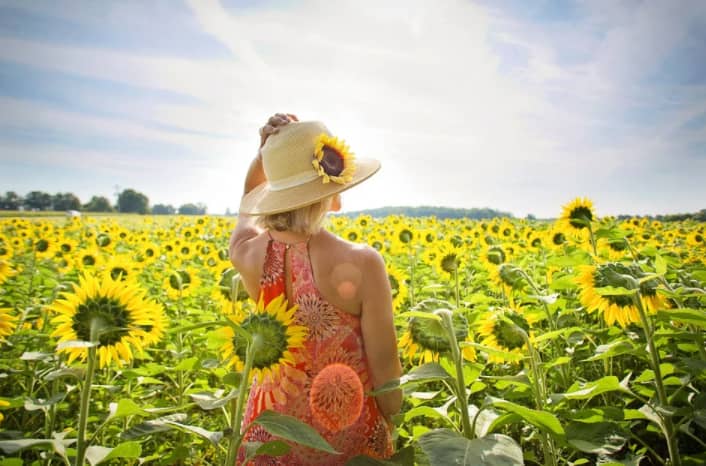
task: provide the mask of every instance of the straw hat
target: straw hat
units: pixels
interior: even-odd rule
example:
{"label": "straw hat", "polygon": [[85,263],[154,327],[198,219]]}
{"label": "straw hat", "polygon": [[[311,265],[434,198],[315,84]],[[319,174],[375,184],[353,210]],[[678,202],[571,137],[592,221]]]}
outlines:
{"label": "straw hat", "polygon": [[380,162],[372,159],[356,159],[343,141],[331,135],[323,123],[315,121],[305,122],[291,122],[281,127],[278,132],[268,137],[265,144],[261,149],[263,168],[267,181],[244,196],[240,206],[240,213],[255,215],[273,214],[292,210],[309,205],[350,188],[370,177],[380,169]]}

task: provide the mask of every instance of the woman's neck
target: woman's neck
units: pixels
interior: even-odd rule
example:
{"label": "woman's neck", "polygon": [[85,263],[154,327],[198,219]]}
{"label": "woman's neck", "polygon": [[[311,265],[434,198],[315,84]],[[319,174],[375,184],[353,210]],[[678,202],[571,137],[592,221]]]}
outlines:
{"label": "woman's neck", "polygon": [[273,230],[269,230],[269,233],[272,238],[278,241],[286,243],[294,243],[308,241],[312,237],[317,233],[311,234],[303,233],[299,232],[295,232],[287,230],[281,231]]}

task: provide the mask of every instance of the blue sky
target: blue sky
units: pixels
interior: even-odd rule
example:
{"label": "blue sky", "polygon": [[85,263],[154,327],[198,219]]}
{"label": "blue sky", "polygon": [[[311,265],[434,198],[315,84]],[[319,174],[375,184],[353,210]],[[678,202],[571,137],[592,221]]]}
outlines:
{"label": "blue sky", "polygon": [[271,113],[283,111],[322,121],[360,156],[380,158],[382,172],[343,197],[345,211],[389,205],[439,205],[455,207],[492,207],[521,216],[531,213],[545,218],[559,215],[562,205],[579,195],[593,199],[599,215],[691,212],[706,207],[706,1],[526,1],[522,0],[294,1],[215,0],[102,2],[76,1],[33,2],[0,0],[0,191],[75,192],[85,203],[94,194],[115,199],[116,189],[133,188],[146,194],[152,203],[204,202],[212,214],[237,209],[245,171],[258,146],[257,130]]}

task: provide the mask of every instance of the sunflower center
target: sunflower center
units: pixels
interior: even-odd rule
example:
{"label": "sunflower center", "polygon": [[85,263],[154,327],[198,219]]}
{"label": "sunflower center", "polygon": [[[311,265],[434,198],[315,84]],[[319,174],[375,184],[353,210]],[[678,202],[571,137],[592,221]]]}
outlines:
{"label": "sunflower center", "polygon": [[[274,316],[267,314],[254,314],[247,317],[240,326],[251,335],[260,335],[261,339],[264,344],[258,346],[254,355],[253,364],[253,368],[260,369],[270,367],[275,364],[283,357],[288,345],[287,342],[286,327]],[[246,343],[243,338],[236,335],[233,340],[234,349],[239,358],[245,362]]]}
{"label": "sunflower center", "polygon": [[[415,318],[410,319],[409,326],[410,331],[413,341],[426,350],[442,353],[447,352],[451,349],[447,334],[440,321],[430,319],[413,317]],[[455,313],[452,318],[454,332],[458,341],[464,341],[467,337],[469,328],[467,319],[462,314]]]}
{"label": "sunflower center", "polygon": [[552,240],[553,244],[558,246],[566,242],[566,239],[564,234],[560,232],[556,232],[552,237]]}
{"label": "sunflower center", "polygon": [[128,270],[123,267],[119,266],[115,266],[117,267],[113,267],[110,271],[110,274],[111,278],[115,281],[121,280],[121,281],[126,279],[128,275]]}
{"label": "sunflower center", "polygon": [[522,278],[522,274],[518,268],[507,264],[500,264],[498,271],[499,276],[503,283],[513,288],[519,288],[523,285]]}
{"label": "sunflower center", "polygon": [[627,248],[627,242],[622,239],[618,239],[620,240],[615,240],[611,241],[608,243],[610,248],[614,251],[618,252],[622,252],[626,250]]}
{"label": "sunflower center", "polygon": [[187,289],[191,283],[191,279],[189,273],[183,270],[180,270],[170,275],[169,282],[171,288],[178,290]]}
{"label": "sunflower center", "polygon": [[588,223],[590,223],[593,219],[593,214],[590,208],[585,206],[577,206],[576,208],[572,209],[569,215],[569,221],[571,225],[575,228],[579,229],[586,228]]}
{"label": "sunflower center", "polygon": [[506,257],[504,252],[501,248],[497,247],[491,247],[487,254],[487,260],[492,263],[496,265],[500,265],[501,263],[505,262]]}
{"label": "sunflower center", "polygon": [[511,313],[506,313],[505,317],[512,321],[513,325],[503,319],[497,319],[493,328],[493,333],[498,343],[509,350],[513,350],[522,347],[525,343],[524,337],[517,327],[521,328],[525,332],[529,332],[529,325],[525,319],[519,314],[513,312]]}
{"label": "sunflower center", "polygon": [[412,240],[413,236],[412,232],[408,229],[405,228],[400,231],[398,236],[399,240],[403,243],[408,243]]}
{"label": "sunflower center", "polygon": [[95,319],[101,324],[101,331],[98,339],[100,344],[104,346],[113,344],[121,340],[122,337],[128,334],[131,321],[128,311],[124,304],[116,299],[103,296],[89,298],[79,305],[73,319],[72,328],[80,340],[85,341],[91,341],[91,326]]}
{"label": "sunflower center", "polygon": [[451,253],[445,255],[441,260],[441,265],[442,269],[448,273],[454,273],[458,268],[458,260],[456,254]]}
{"label": "sunflower center", "polygon": [[95,265],[96,261],[96,259],[93,255],[87,254],[82,257],[81,261],[84,266],[91,266]]}
{"label": "sunflower center", "polygon": [[46,239],[41,239],[36,242],[36,244],[35,249],[39,252],[45,252],[47,251],[49,247],[49,243]]}
{"label": "sunflower center", "polygon": [[327,175],[332,176],[339,176],[344,168],[344,162],[343,158],[337,151],[332,148],[328,146],[324,146],[322,150],[323,155],[319,163],[322,168]]}

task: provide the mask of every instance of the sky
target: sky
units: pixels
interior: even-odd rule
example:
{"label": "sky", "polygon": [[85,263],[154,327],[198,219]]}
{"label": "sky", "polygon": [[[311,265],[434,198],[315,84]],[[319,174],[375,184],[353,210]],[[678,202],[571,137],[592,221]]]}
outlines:
{"label": "sky", "polygon": [[97,194],[115,201],[117,192],[130,187],[147,195],[151,204],[205,203],[212,214],[237,211],[246,171],[259,146],[258,130],[274,112],[294,113],[302,120],[320,120],[359,157],[375,157],[383,163],[380,173],[343,195],[344,211],[390,206],[490,207],[519,216],[557,217],[563,206],[578,196],[591,198],[599,215],[694,212],[706,207],[706,2],[701,0],[579,0],[573,1],[477,0],[341,0],[250,0],[50,1],[0,0],[0,192],[74,192],[84,203]]}

